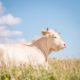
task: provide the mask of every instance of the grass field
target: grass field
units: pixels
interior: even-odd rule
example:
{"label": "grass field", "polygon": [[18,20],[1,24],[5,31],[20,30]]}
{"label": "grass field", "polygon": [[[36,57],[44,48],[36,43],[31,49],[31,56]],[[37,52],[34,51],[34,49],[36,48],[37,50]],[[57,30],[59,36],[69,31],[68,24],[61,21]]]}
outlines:
{"label": "grass field", "polygon": [[7,68],[4,64],[4,66],[0,68],[0,80],[80,80],[80,60],[63,60],[51,59],[49,60],[50,68],[49,70],[46,70],[40,66],[40,67],[36,69],[31,67],[32,66],[27,67],[23,66],[19,67],[11,67]]}

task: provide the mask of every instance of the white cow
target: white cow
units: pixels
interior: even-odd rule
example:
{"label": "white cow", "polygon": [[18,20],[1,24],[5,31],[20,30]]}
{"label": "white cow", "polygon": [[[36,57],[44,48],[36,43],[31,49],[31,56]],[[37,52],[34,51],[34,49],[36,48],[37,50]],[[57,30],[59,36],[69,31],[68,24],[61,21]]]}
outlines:
{"label": "white cow", "polygon": [[3,63],[7,65],[8,66],[13,65],[17,66],[25,64],[26,66],[26,64],[30,64],[34,65],[37,64],[42,65],[46,63],[47,61],[48,54],[52,52],[53,51],[57,51],[62,49],[66,47],[66,45],[62,39],[61,38],[59,34],[60,33],[58,33],[55,31],[50,29],[49,31],[48,29],[43,31],[42,32],[42,36],[39,38],[31,42],[32,43],[28,45],[27,43],[23,44],[19,43],[11,44],[0,44],[0,65],[4,64]]}

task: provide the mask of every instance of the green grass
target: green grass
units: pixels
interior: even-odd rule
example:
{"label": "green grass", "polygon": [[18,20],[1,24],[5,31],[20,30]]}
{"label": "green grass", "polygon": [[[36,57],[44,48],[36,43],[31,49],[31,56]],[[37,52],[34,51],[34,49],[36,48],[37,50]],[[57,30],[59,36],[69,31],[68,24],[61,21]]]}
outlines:
{"label": "green grass", "polygon": [[61,60],[53,59],[55,60],[51,59],[49,60],[50,68],[47,70],[46,71],[43,67],[39,66],[38,68],[34,68],[30,66],[26,66],[28,67],[24,66],[18,67],[12,66],[14,67],[9,67],[9,68],[5,66],[5,65],[0,68],[0,80],[80,80],[80,60]]}

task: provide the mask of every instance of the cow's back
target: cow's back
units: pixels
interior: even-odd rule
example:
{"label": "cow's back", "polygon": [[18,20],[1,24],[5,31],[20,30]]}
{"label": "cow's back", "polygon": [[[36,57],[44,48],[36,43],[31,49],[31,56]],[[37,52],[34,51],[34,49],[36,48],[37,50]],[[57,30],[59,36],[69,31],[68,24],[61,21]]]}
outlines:
{"label": "cow's back", "polygon": [[43,54],[39,49],[34,46],[28,46],[30,45],[26,46],[28,45],[18,44],[1,44],[0,47],[0,52],[1,60],[0,61],[4,62],[6,65],[12,65],[10,64],[15,65],[20,65],[23,64],[21,65],[26,64],[44,64],[45,60],[45,58]]}

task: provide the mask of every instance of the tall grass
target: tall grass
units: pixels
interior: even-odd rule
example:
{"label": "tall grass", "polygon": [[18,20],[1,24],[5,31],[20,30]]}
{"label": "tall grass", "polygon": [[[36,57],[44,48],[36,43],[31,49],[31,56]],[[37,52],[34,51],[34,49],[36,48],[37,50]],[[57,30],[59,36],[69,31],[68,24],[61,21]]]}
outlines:
{"label": "tall grass", "polygon": [[55,60],[51,59],[49,60],[50,68],[47,70],[46,71],[43,67],[39,66],[38,68],[34,68],[31,66],[26,66],[28,67],[24,66],[16,67],[15,66],[11,67],[6,67],[4,64],[0,69],[0,80],[80,80],[80,60],[61,60],[53,59]]}

